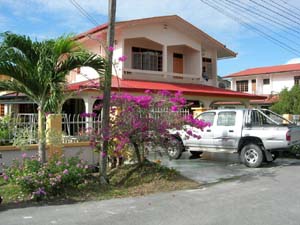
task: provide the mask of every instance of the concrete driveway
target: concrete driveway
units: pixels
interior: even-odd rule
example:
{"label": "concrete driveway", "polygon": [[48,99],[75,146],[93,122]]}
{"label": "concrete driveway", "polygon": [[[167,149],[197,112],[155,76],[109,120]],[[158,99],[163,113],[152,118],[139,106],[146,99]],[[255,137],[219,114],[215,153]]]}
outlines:
{"label": "concrete driveway", "polygon": [[[265,164],[260,168],[249,168],[239,162],[238,154],[218,153],[204,153],[201,158],[196,158],[192,159],[190,153],[184,152],[180,159],[176,160],[169,160],[167,156],[157,158],[162,160],[162,164],[175,169],[179,171],[183,175],[198,182],[202,184],[209,184],[216,183],[221,181],[239,178],[243,176],[252,175],[262,175],[271,173],[279,167],[289,165],[295,164],[299,164],[300,160],[295,159],[279,158],[271,163]],[[154,156],[150,157],[154,159]]]}

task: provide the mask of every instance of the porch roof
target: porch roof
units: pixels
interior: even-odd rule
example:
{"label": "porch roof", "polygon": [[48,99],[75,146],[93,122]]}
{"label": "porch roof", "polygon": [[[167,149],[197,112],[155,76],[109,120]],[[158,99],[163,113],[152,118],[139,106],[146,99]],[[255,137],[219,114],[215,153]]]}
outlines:
{"label": "porch roof", "polygon": [[[204,96],[227,97],[237,99],[245,98],[243,99],[261,100],[266,98],[266,96],[261,96],[244,93],[223,89],[205,85],[197,84],[175,83],[156,82],[152,81],[132,80],[123,80],[113,76],[112,81],[112,90],[116,91],[118,90],[130,92],[143,92],[147,90],[157,91],[166,90],[174,92],[180,91],[187,95],[200,96]],[[73,91],[78,90],[94,90],[99,88],[99,79],[92,79],[94,80],[89,80],[81,82],[70,84],[68,85],[68,89]]]}
{"label": "porch roof", "polygon": [[0,104],[34,104],[34,102],[32,100],[28,99],[28,97],[22,93],[19,93],[14,92],[6,94],[0,96]]}

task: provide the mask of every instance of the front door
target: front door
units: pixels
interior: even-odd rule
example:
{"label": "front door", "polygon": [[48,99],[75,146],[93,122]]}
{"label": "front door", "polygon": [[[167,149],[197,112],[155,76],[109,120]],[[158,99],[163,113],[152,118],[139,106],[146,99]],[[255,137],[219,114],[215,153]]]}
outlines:
{"label": "front door", "polygon": [[173,72],[178,74],[182,74],[180,75],[173,76],[175,77],[173,78],[179,79],[183,79],[183,54],[175,53],[173,55]]}

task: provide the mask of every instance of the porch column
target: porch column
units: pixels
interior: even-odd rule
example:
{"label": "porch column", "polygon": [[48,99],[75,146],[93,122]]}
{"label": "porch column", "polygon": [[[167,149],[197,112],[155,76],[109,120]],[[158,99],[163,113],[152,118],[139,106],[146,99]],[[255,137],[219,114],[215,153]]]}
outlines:
{"label": "porch column", "polygon": [[[92,96],[86,96],[82,99],[84,100],[85,108],[85,113],[93,113],[93,105],[95,101],[96,100],[90,97]],[[86,117],[86,129],[90,127],[92,127],[93,118],[91,117]]]}
{"label": "porch column", "polygon": [[164,76],[166,77],[167,75],[166,73],[168,72],[168,58],[167,45],[163,45],[163,71],[165,74]]}
{"label": "porch column", "polygon": [[5,104],[4,109],[4,115],[10,115],[11,113],[11,105],[9,104]]}
{"label": "porch column", "polygon": [[211,108],[211,104],[213,103],[213,100],[204,99],[200,101],[203,103],[204,106],[204,110],[205,109],[207,110]]}
{"label": "porch column", "polygon": [[246,99],[248,100],[242,100],[241,102],[245,107],[246,108],[251,108],[250,104],[250,100]]}

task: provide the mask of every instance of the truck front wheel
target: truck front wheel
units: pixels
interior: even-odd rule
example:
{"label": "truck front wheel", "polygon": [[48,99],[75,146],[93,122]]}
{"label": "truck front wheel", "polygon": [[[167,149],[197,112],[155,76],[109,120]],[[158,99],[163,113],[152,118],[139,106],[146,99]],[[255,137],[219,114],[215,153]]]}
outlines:
{"label": "truck front wheel", "polygon": [[182,153],[182,152],[184,148],[183,144],[180,139],[176,137],[172,137],[169,141],[167,148],[167,152],[170,158],[173,159],[179,159],[181,157]]}
{"label": "truck front wheel", "polygon": [[255,168],[260,167],[262,163],[264,158],[263,153],[261,149],[258,145],[254,144],[246,144],[242,149],[240,154],[241,160],[247,167]]}

